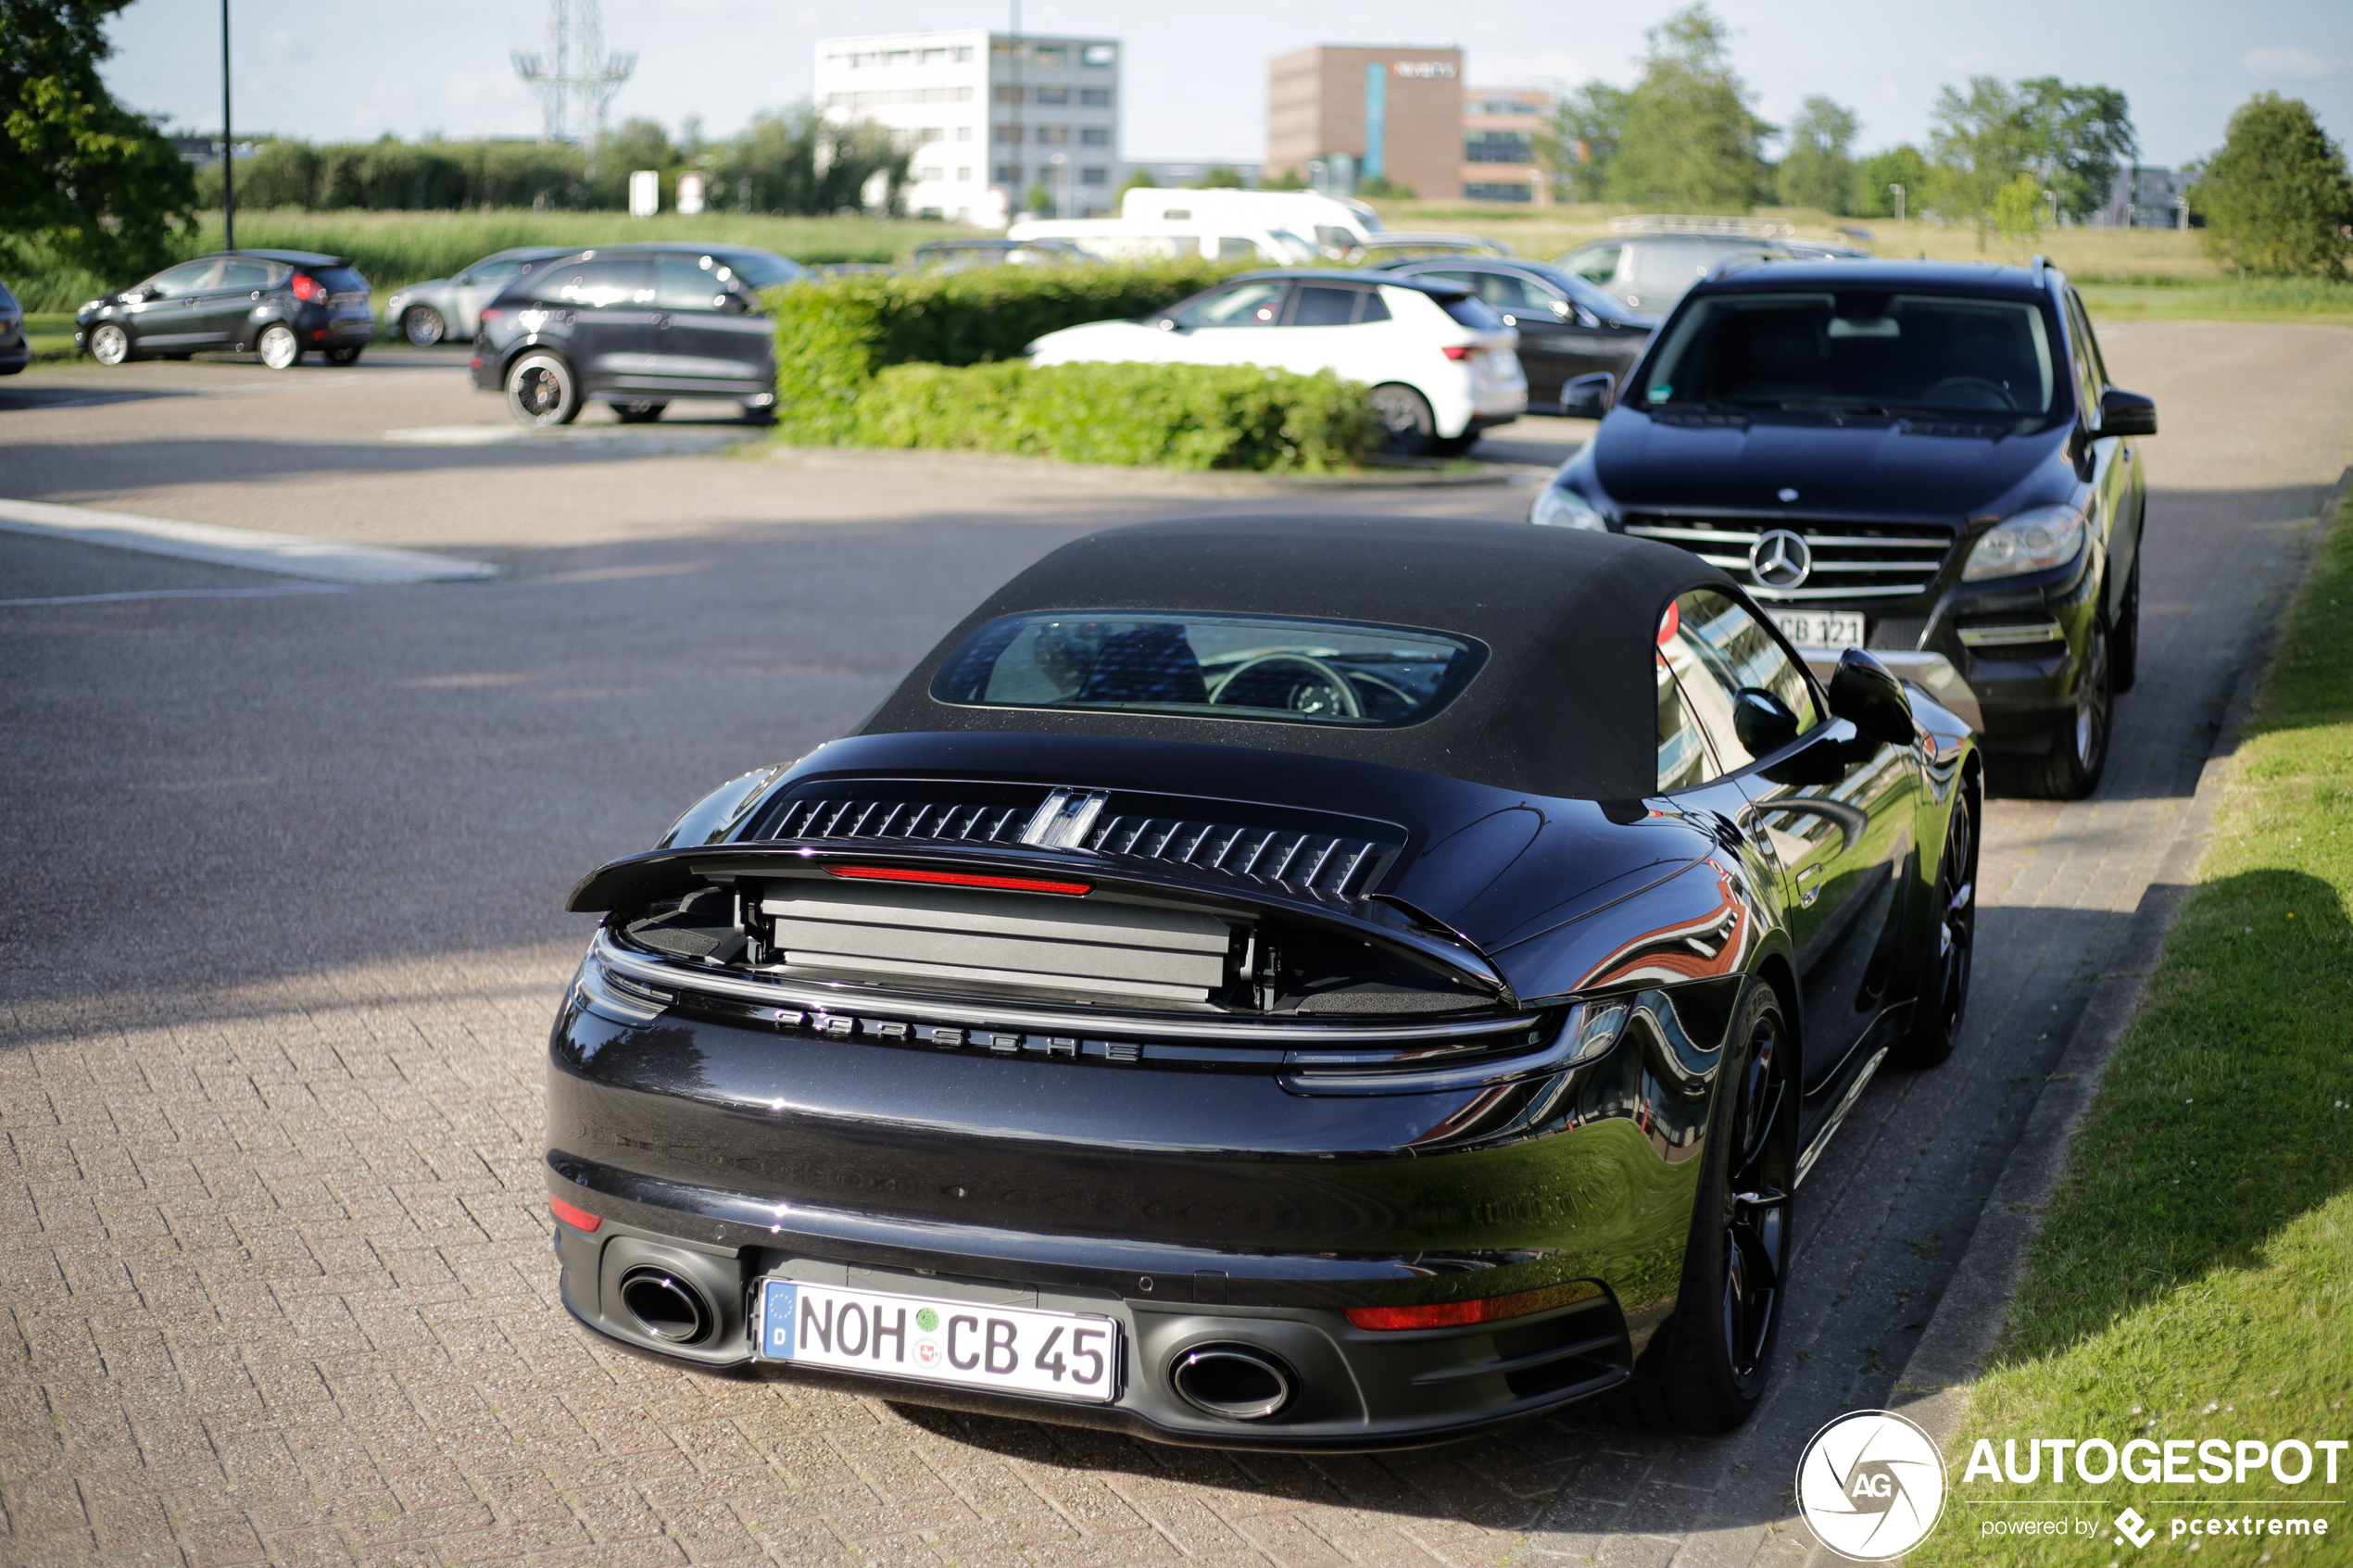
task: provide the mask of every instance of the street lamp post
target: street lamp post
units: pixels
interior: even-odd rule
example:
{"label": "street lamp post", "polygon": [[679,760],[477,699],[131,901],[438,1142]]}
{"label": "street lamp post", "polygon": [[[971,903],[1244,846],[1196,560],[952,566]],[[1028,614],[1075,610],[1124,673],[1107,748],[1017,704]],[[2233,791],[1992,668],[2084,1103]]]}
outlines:
{"label": "street lamp post", "polygon": [[1894,196],[1895,203],[1895,220],[1900,223],[1905,221],[1906,188],[1901,183],[1891,183],[1887,188]]}
{"label": "street lamp post", "polygon": [[230,71],[230,0],[221,0],[221,85],[223,115],[222,163],[224,205],[224,249],[234,250],[233,133],[232,120],[232,99]]}

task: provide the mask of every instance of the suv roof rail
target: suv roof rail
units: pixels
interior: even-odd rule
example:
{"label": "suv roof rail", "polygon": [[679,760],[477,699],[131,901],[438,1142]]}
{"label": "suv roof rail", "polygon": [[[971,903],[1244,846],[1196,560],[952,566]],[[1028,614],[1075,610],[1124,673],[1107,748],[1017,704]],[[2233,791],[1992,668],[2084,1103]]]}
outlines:
{"label": "suv roof rail", "polygon": [[1711,267],[1706,275],[1707,281],[1713,281],[1741,270],[1773,260],[1774,257],[1752,252],[1734,252],[1718,258]]}
{"label": "suv roof rail", "polygon": [[2032,257],[2032,282],[2038,287],[2045,285],[2045,275],[2052,266],[2047,256],[2038,253]]}

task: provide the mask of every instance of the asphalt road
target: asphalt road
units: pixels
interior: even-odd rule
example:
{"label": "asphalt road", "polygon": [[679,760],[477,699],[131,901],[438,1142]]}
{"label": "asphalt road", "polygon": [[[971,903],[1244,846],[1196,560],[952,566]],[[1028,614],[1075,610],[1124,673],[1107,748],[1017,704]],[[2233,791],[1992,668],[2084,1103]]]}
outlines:
{"label": "asphalt road", "polygon": [[[2353,457],[2353,332],[2188,324],[2116,328],[2104,340],[2120,378],[2158,397],[2142,689],[2123,701],[2109,785],[2094,804],[1996,803],[1990,822],[1979,999],[1962,1052],[1941,1071],[1881,1081],[1802,1194],[1800,1267],[1776,1395],[1749,1429],[1719,1443],[1670,1442],[1580,1417],[1417,1455],[1302,1461],[1186,1451],[793,1389],[693,1380],[586,1343],[555,1306],[537,1139],[545,1027],[588,926],[560,897],[593,863],[646,845],[707,784],[841,733],[972,601],[1045,549],[1107,522],[1210,510],[1520,515],[1526,485],[1340,491],[962,460],[679,453],[734,434],[721,419],[522,445],[477,443],[501,418],[442,355],[377,354],[346,371],[220,362],[43,370],[0,383],[0,490],[7,496],[436,551],[496,562],[497,582],[328,592],[259,573],[0,533],[0,1295],[19,1343],[0,1363],[0,1561],[336,1562],[1486,1562],[1511,1556],[1638,1562],[1776,1561],[1802,1551],[1785,1492],[1804,1436],[1837,1411],[1882,1402],[2123,922],[2322,491]],[[1495,445],[1537,473],[1582,427],[1533,420]]]}

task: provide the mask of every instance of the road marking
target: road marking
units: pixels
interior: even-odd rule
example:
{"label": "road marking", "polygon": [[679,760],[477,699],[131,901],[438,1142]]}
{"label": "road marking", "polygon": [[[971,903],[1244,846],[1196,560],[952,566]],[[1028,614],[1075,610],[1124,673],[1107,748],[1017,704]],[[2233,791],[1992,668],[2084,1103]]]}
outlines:
{"label": "road marking", "polygon": [[348,585],[308,583],[275,587],[226,589],[169,589],[7,599],[0,599],[0,608],[114,602],[170,598],[273,596],[348,592]]}
{"label": "road marking", "polygon": [[221,564],[277,574],[353,585],[386,585],[497,577],[497,568],[484,563],[392,547],[342,543],[210,524],[188,522],[39,502],[0,499],[0,529]]}

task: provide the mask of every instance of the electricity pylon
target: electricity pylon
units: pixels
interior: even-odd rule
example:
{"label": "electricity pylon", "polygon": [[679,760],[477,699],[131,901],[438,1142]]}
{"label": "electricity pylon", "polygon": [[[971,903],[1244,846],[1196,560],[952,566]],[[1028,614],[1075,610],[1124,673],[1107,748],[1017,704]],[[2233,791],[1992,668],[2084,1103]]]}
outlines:
{"label": "electricity pylon", "polygon": [[[517,51],[511,56],[519,75],[541,98],[545,119],[543,141],[559,142],[586,139],[592,149],[603,133],[608,106],[635,68],[635,54],[604,54],[599,0],[549,0],[549,53],[545,55]],[[574,124],[573,110],[586,108],[585,124]]]}

